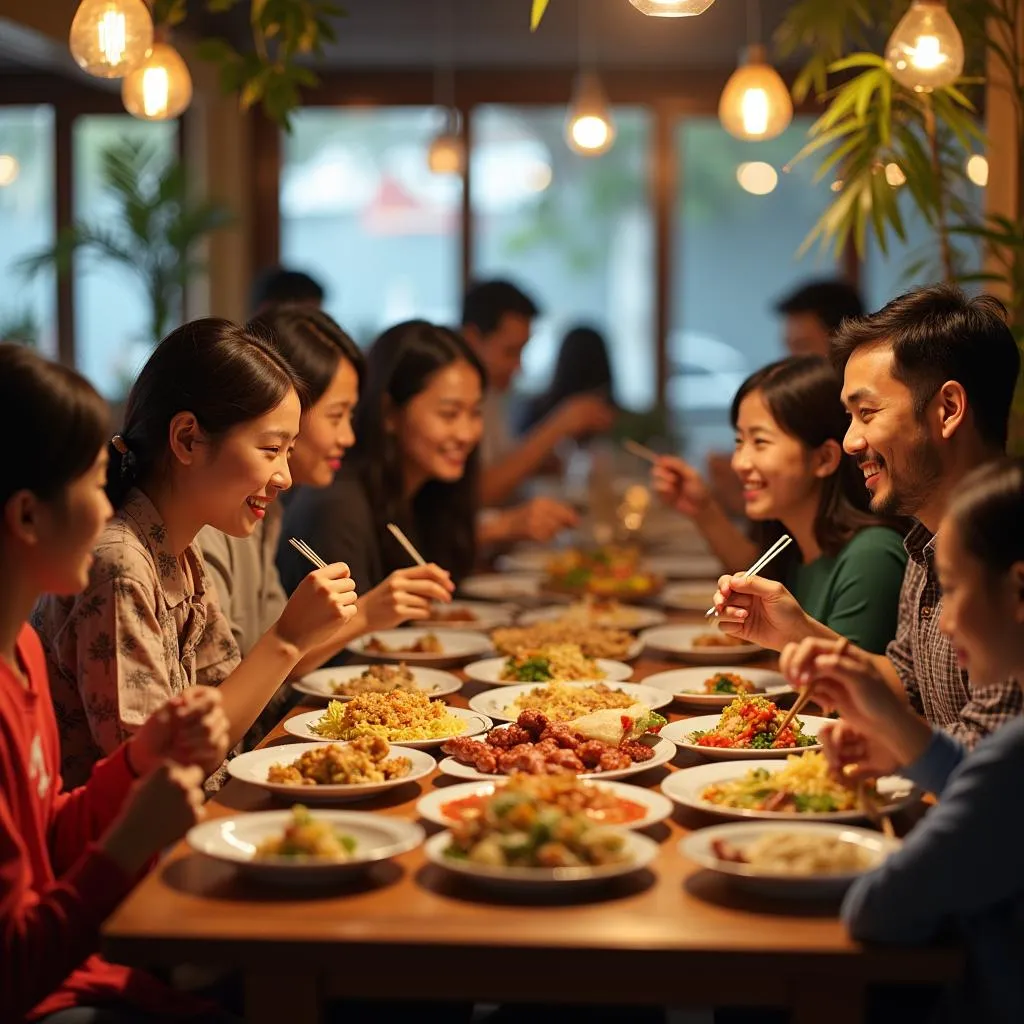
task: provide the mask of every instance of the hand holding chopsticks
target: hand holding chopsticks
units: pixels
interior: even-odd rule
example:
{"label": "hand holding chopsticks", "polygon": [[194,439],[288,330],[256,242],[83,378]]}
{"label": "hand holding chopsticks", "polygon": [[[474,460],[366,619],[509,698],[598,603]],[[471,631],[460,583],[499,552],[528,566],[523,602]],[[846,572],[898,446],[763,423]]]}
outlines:
{"label": "hand holding chopsticks", "polygon": [[309,561],[317,568],[325,568],[327,564],[305,541],[293,537],[289,539],[289,544]]}
{"label": "hand holding chopsticks", "polygon": [[[744,578],[749,578],[755,576],[762,570],[779,554],[792,543],[792,539],[788,534],[784,534],[745,572],[738,574]],[[718,613],[713,604],[707,611],[705,617],[707,618]]]}
{"label": "hand holding chopsticks", "polygon": [[304,655],[314,648],[334,642],[340,628],[350,622],[357,613],[357,597],[355,584],[350,575],[348,566],[343,563],[327,563],[305,541],[289,537],[289,544],[313,565],[317,571],[308,575],[298,586],[287,603],[274,628],[277,635]]}

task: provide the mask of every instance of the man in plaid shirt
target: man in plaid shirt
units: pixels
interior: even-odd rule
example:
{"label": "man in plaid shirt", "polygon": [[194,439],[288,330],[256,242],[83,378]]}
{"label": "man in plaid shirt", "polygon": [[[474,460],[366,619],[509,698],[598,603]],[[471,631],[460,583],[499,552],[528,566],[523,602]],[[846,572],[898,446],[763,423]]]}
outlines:
{"label": "man in plaid shirt", "polygon": [[[939,629],[941,594],[934,563],[934,532],[952,495],[971,468],[1004,454],[1011,401],[1020,370],[1020,356],[1000,302],[988,296],[969,299],[957,288],[942,285],[918,289],[896,299],[874,315],[844,322],[833,342],[833,360],[843,376],[843,399],[852,419],[843,447],[861,466],[875,513],[913,517],[917,521],[905,539],[909,559],[902,587],[896,636],[883,656],[874,657],[876,668],[890,685],[905,692],[913,707],[927,719],[969,746],[1024,710],[1024,696],[1017,680],[975,691],[951,644]],[[806,615],[784,587],[762,578],[723,577],[715,601],[724,631],[777,650],[806,638],[837,638],[835,633]]]}

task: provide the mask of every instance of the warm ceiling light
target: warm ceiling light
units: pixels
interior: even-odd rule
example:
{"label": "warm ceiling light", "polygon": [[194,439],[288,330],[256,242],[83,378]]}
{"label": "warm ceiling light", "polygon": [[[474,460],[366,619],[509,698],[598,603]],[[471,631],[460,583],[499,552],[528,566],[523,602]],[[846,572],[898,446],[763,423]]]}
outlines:
{"label": "warm ceiling light", "polygon": [[433,139],[428,151],[428,166],[431,172],[438,174],[446,174],[457,175],[462,173],[465,157],[465,148],[463,140],[458,134],[445,129]]}
{"label": "warm ceiling light", "polygon": [[719,100],[719,117],[723,127],[734,137],[749,141],[764,141],[778,136],[791,123],[793,108],[788,89],[780,76],[767,61],[767,52],[761,44],[748,47],[741,64],[728,80]]}
{"label": "warm ceiling light", "polygon": [[573,98],[567,115],[566,136],[569,146],[580,155],[597,156],[607,152],[613,145],[616,132],[609,105],[597,75],[586,71],[578,75]]}
{"label": "warm ceiling light", "polygon": [[13,155],[7,154],[0,154],[0,187],[6,187],[11,185],[17,179],[20,169],[19,162]]}
{"label": "warm ceiling light", "polygon": [[766,195],[774,191],[778,183],[778,174],[772,165],[761,161],[743,162],[737,168],[736,177],[739,184],[747,192],[756,195]]}
{"label": "warm ceiling light", "polygon": [[152,52],[142,65],[128,73],[122,82],[122,100],[127,111],[134,116],[146,120],[168,120],[178,117],[187,109],[192,97],[192,81],[186,64],[176,49],[168,43],[159,42],[154,44]]}
{"label": "warm ceiling light", "polygon": [[120,78],[146,58],[153,45],[153,22],[146,4],[140,0],[83,0],[76,12],[70,27],[69,40],[70,51],[78,65],[93,76],[104,78]]}
{"label": "warm ceiling light", "polygon": [[894,162],[890,162],[885,165],[884,171],[887,183],[894,188],[899,187],[906,183],[906,176],[900,166]]}
{"label": "warm ceiling light", "polygon": [[962,74],[964,63],[964,45],[960,33],[943,0],[915,0],[893,32],[886,47],[886,64],[894,79],[905,87],[921,93],[952,84]]}
{"label": "warm ceiling light", "polygon": [[967,159],[966,166],[966,172],[969,180],[978,187],[986,187],[988,182],[989,174],[989,163],[986,157],[980,154],[974,154]]}
{"label": "warm ceiling light", "polygon": [[712,5],[715,0],[629,0],[632,5],[646,15],[658,17],[683,17],[700,15]]}

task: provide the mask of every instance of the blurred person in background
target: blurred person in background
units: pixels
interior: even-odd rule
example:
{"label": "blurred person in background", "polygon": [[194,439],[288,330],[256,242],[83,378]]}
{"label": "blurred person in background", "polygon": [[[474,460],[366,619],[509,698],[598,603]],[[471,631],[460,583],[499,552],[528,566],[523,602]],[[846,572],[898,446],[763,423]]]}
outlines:
{"label": "blurred person in background", "polygon": [[591,394],[578,394],[561,402],[520,439],[512,439],[508,421],[507,396],[521,367],[522,352],[530,339],[533,320],[540,310],[532,300],[511,283],[495,280],[471,285],[465,296],[462,320],[462,333],[479,357],[487,372],[488,390],[484,405],[484,438],[480,449],[483,468],[481,495],[484,506],[500,505],[510,500],[521,486],[544,469],[563,440],[597,434],[610,429],[614,419],[614,411],[606,398]]}
{"label": "blurred person in background", "polygon": [[568,399],[581,395],[590,395],[603,399],[614,408],[614,389],[611,365],[606,340],[600,332],[588,326],[575,326],[566,333],[562,340],[553,374],[546,390],[528,401],[519,419],[519,433],[527,433]]}
{"label": "blurred person in background", "polygon": [[283,305],[294,305],[321,309],[325,296],[325,291],[322,285],[314,278],[300,271],[279,266],[266,269],[258,276],[253,285],[250,297],[250,311],[253,316],[258,316],[276,306]]}

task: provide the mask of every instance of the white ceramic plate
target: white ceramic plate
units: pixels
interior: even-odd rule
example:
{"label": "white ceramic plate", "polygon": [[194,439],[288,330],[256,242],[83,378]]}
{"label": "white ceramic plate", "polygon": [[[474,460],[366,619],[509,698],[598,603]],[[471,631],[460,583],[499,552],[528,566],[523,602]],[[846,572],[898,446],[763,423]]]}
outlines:
{"label": "white ceramic plate", "polygon": [[[421,740],[389,740],[391,745],[423,750],[434,748],[453,738],[474,736],[487,731],[493,724],[488,718],[476,712],[449,706],[446,711],[466,722],[466,731],[443,737]],[[320,711],[314,711],[291,717],[284,722],[285,731],[304,740],[322,741],[324,739],[309,730],[311,726],[320,721],[324,713]]]}
{"label": "white ceramic plate", "polygon": [[664,607],[680,611],[706,612],[712,605],[713,597],[717,590],[717,578],[691,582],[673,583],[666,587],[659,598],[659,603]]}
{"label": "white ceramic plate", "polygon": [[[523,685],[515,681],[505,681],[500,678],[504,666],[508,659],[504,657],[497,657],[474,662],[466,666],[464,670],[468,679],[482,683],[501,686],[512,686]],[[621,662],[604,659],[594,659],[599,669],[605,673],[603,679],[596,681],[627,681],[633,673],[633,668],[629,665]],[[588,680],[572,680],[576,682]]]}
{"label": "white ceramic plate", "polygon": [[[696,717],[671,723],[662,729],[661,734],[681,748],[698,754],[710,760],[756,760],[768,758],[784,758],[793,753],[821,750],[821,744],[805,746],[774,749],[736,749],[701,746],[691,740],[692,734],[696,731],[707,731],[713,729],[720,719],[720,714]],[[817,736],[819,731],[824,725],[829,724],[830,719],[801,715],[796,716],[802,722],[804,733],[810,736]]]}
{"label": "white ceramic plate", "polygon": [[[713,577],[717,578],[724,571],[722,565],[717,558],[707,554],[663,555],[650,554],[643,559],[642,567],[646,570],[667,579],[680,580],[703,579]],[[710,605],[710,598],[704,609]],[[710,592],[713,596],[714,589]]]}
{"label": "white ceramic plate", "polygon": [[497,560],[497,566],[504,572],[512,573],[541,574],[545,573],[548,564],[557,553],[554,549],[543,547],[526,547],[501,556]]}
{"label": "white ceramic plate", "polygon": [[453,612],[462,612],[474,617],[470,619],[460,619],[448,620],[442,617],[416,621],[416,626],[430,630],[450,630],[463,631],[470,630],[487,631],[509,625],[516,619],[517,610],[515,606],[507,604],[497,604],[481,601],[469,601],[457,600],[449,604],[432,604],[432,613],[442,615]]}
{"label": "white ceramic plate", "polygon": [[[472,782],[437,788],[422,796],[417,804],[417,812],[423,819],[450,829],[459,819],[446,813],[447,806],[454,802],[475,797],[489,797],[503,785],[499,782]],[[644,816],[615,827],[634,830],[646,828],[667,818],[672,813],[673,803],[658,792],[627,784],[610,781],[598,781],[583,780],[585,785],[599,787],[622,799],[641,806],[645,810]]]}
{"label": "white ceramic plate", "polygon": [[[614,612],[604,614],[591,612],[585,624],[598,628],[607,628],[634,631],[664,624],[667,620],[665,614],[655,609],[636,606],[622,605]],[[517,622],[521,626],[528,626],[543,622],[555,621],[564,618],[570,611],[570,607],[557,605],[542,608],[522,614]]]}
{"label": "white ceramic plate", "polygon": [[533,573],[520,574],[496,574],[473,576],[463,581],[459,588],[460,595],[473,599],[496,602],[528,602],[536,601],[540,595],[542,575]]}
{"label": "white ceramic plate", "polygon": [[392,649],[411,646],[433,631],[429,629],[406,628],[380,631],[356,639],[346,648],[349,652],[372,661],[441,666],[453,666],[478,657],[492,650],[491,642],[485,634],[477,632],[450,630],[443,631],[439,636],[442,653],[412,653],[405,651],[396,651],[392,653],[376,653],[365,648],[374,637]]}
{"label": "white ceramic plate", "polygon": [[701,636],[718,633],[717,622],[709,619],[707,625],[693,626],[681,626],[669,625],[646,630],[640,636],[648,648],[685,660],[709,664],[733,664],[744,661],[761,653],[764,649],[759,646],[747,643],[730,646],[695,646],[694,641]]}
{"label": "white ceramic plate", "polygon": [[[483,692],[470,699],[469,704],[470,708],[497,721],[515,721],[520,712],[511,707],[518,698],[550,684],[542,683],[527,683]],[[636,702],[654,711],[671,703],[672,696],[662,691],[639,684],[612,681],[604,683],[611,689],[623,692]],[[595,684],[580,682],[565,684],[572,688],[584,689]]]}
{"label": "white ceramic plate", "polygon": [[736,694],[710,694],[704,692],[704,681],[719,673],[737,674],[753,683],[759,688],[756,692],[769,698],[778,704],[783,700],[791,700],[796,694],[785,682],[784,677],[779,673],[767,670],[750,668],[738,669],[734,666],[715,666],[704,668],[691,668],[666,671],[646,677],[643,681],[643,685],[671,692],[680,703],[705,708],[723,708],[735,699]]}
{"label": "white ceramic plate", "polygon": [[[335,684],[361,677],[368,670],[366,665],[358,665],[316,670],[292,684],[296,691],[326,704],[331,700],[346,701],[353,699],[349,696],[333,694],[333,688]],[[407,666],[414,678],[419,689],[431,697],[438,697],[457,692],[463,685],[461,680],[453,674],[439,670],[414,666]]]}
{"label": "white ceramic plate", "polygon": [[228,762],[229,773],[235,778],[301,803],[325,801],[339,802],[359,800],[422,778],[431,773],[436,766],[435,759],[424,751],[402,747],[393,749],[390,757],[404,757],[411,761],[410,772],[400,778],[378,783],[338,785],[301,785],[274,783],[267,781],[268,770],[275,764],[290,765],[307,751],[332,746],[330,741],[314,743],[296,743],[262,748],[239,755]]}
{"label": "white ceramic plate", "polygon": [[567,885],[592,884],[627,875],[646,868],[656,857],[659,848],[656,842],[635,832],[626,832],[626,849],[632,856],[625,862],[594,867],[538,868],[500,868],[473,863],[466,860],[448,858],[444,852],[451,843],[451,832],[445,831],[428,839],[424,847],[425,855],[430,862],[448,871],[488,886],[521,890],[548,889]]}
{"label": "white ceramic plate", "polygon": [[413,850],[423,843],[425,833],[420,825],[395,817],[376,814],[334,810],[312,810],[313,817],[328,824],[356,840],[356,848],[351,859],[339,862],[295,857],[281,857],[265,860],[253,860],[256,848],[264,840],[280,835],[293,817],[289,810],[248,813],[211,819],[192,828],[186,837],[190,846],[199,853],[232,864],[242,873],[259,880],[279,883],[302,884],[334,881],[361,872],[370,866]]}
{"label": "white ceramic plate", "polygon": [[[654,756],[646,762],[634,763],[628,768],[605,772],[590,772],[578,776],[587,779],[606,780],[623,778],[640,773],[667,763],[675,756],[676,746],[665,738],[657,737],[652,744]],[[442,773],[458,778],[476,781],[508,778],[503,775],[492,775],[481,773],[471,766],[463,764],[448,756],[439,762],[438,767]]]}
{"label": "white ceramic plate", "polygon": [[[855,822],[865,820],[865,815],[858,810],[816,813],[750,810],[724,807],[702,799],[701,794],[707,786],[744,777],[747,771],[760,768],[775,772],[784,767],[782,762],[764,759],[740,763],[724,761],[706,764],[674,772],[661,783],[661,791],[679,805],[732,819],[751,819],[767,821],[832,822]],[[919,798],[912,783],[899,777],[888,777],[878,780],[879,813],[890,814],[910,805]]]}
{"label": "white ceramic plate", "polygon": [[[802,821],[797,830],[793,825],[743,823],[719,825],[694,831],[679,843],[679,851],[683,856],[709,870],[727,876],[738,886],[761,895],[778,898],[822,899],[838,896],[861,875],[876,868],[901,845],[899,840],[887,837],[878,832],[846,825]],[[817,836],[836,839],[859,847],[870,856],[870,864],[863,869],[851,872],[799,876],[772,872],[746,864],[721,860],[714,851],[715,841],[725,841],[741,849],[764,835],[779,833],[791,834],[796,831],[802,836]]]}

